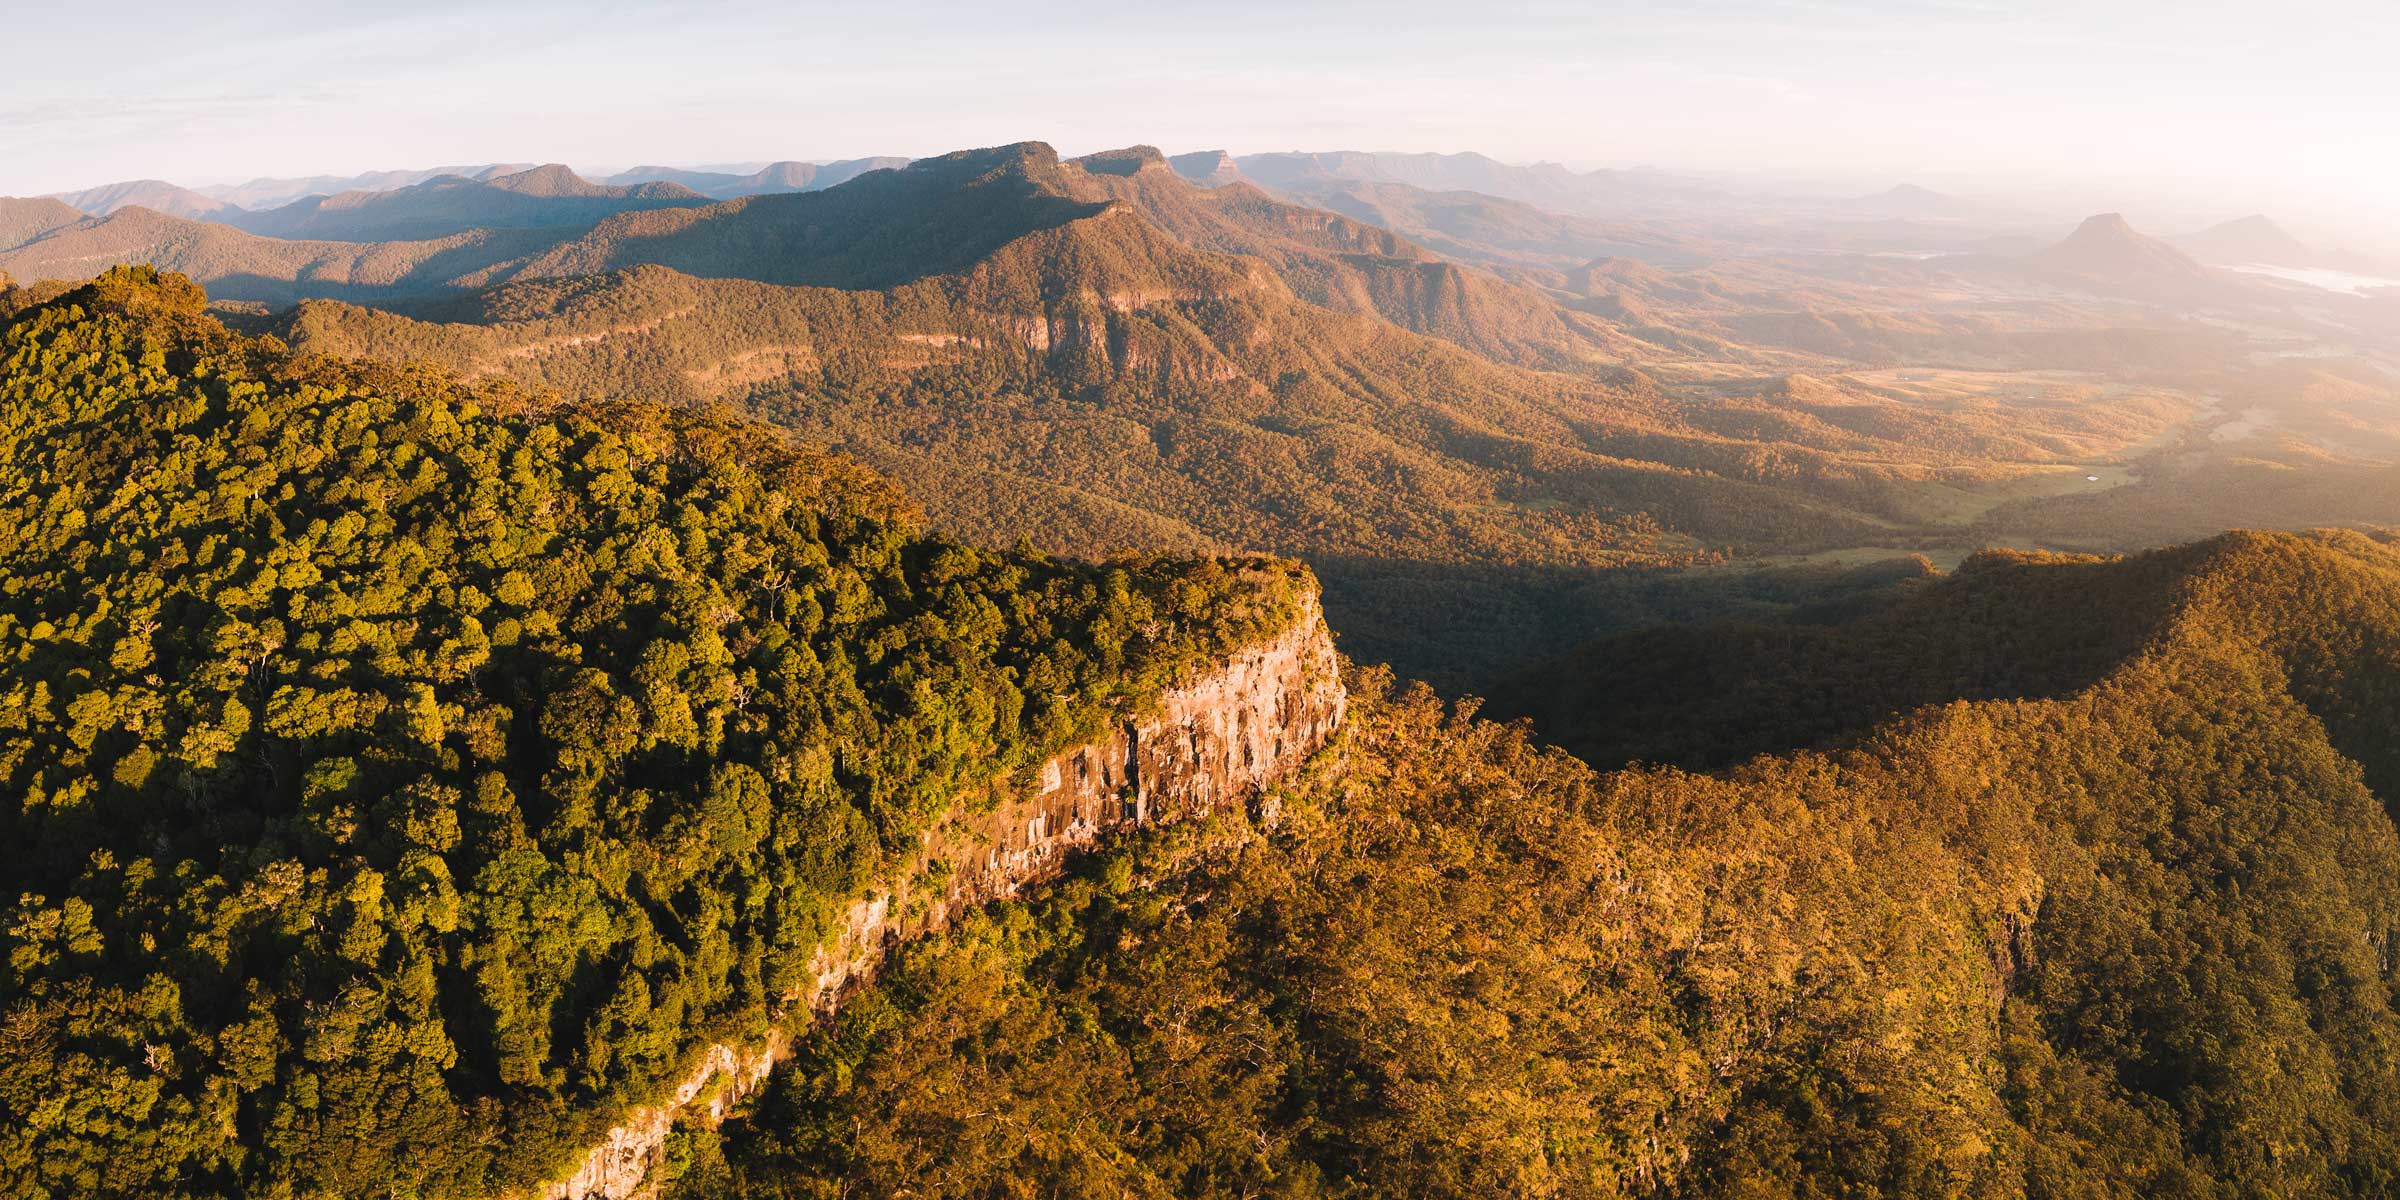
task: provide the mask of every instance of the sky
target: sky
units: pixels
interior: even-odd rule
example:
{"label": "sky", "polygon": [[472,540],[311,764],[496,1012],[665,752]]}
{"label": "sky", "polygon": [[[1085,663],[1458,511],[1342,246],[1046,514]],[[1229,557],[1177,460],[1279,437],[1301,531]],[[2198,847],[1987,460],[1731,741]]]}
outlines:
{"label": "sky", "polygon": [[564,161],[582,168],[907,155],[1040,138],[1071,154],[1141,142],[1180,150],[1478,150],[1509,161],[1779,174],[1987,189],[2118,191],[2225,207],[2302,209],[2355,224],[2400,225],[2400,4],[2389,0],[2019,0],[1689,0],[1683,3],[1232,0],[1163,3],[948,0],[618,2],[614,0],[249,0],[236,4],[117,0],[105,5],[0,1],[0,194],[34,194],[147,176],[188,184],[490,161]]}

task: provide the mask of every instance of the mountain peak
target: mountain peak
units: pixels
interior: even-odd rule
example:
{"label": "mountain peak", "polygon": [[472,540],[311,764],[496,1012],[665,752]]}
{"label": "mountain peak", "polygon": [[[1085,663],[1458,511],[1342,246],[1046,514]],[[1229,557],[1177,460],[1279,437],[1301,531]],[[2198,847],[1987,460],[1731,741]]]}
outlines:
{"label": "mountain peak", "polygon": [[564,164],[552,163],[511,174],[495,176],[487,181],[491,186],[529,196],[587,196],[604,194],[607,189],[583,179]]}
{"label": "mountain peak", "polygon": [[632,185],[619,189],[599,187],[599,194],[620,194],[627,198],[648,201],[696,201],[708,199],[705,195],[685,184],[668,179]]}
{"label": "mountain peak", "polygon": [[57,198],[22,198],[0,197],[0,251],[14,249],[53,232],[79,223],[86,219],[86,214]]}
{"label": "mountain peak", "polygon": [[960,172],[987,173],[998,172],[1042,176],[1054,174],[1062,161],[1054,147],[1042,141],[1026,141],[995,146],[956,151],[948,154],[913,161],[904,171],[925,178],[945,176]]}
{"label": "mountain peak", "polygon": [[2214,272],[2169,244],[2136,231],[2121,213],[2109,212],[2087,218],[2062,242],[2026,260],[2037,271],[2148,292],[2160,285],[2183,285],[2206,281]]}
{"label": "mountain peak", "polygon": [[747,178],[763,187],[770,186],[780,190],[796,191],[805,189],[816,180],[819,172],[815,164],[800,161],[786,160],[771,163]]}
{"label": "mountain peak", "polygon": [[1186,179],[1206,187],[1218,187],[1241,180],[1243,176],[1233,157],[1225,150],[1213,150],[1176,155],[1167,160],[1171,169]]}
{"label": "mountain peak", "polygon": [[228,207],[224,203],[168,182],[155,179],[143,179],[117,183],[70,193],[60,193],[54,197],[91,216],[106,216],[126,207],[141,207],[164,213],[196,219],[206,218]]}
{"label": "mountain peak", "polygon": [[2230,265],[2257,264],[2296,267],[2316,265],[2323,256],[2298,240],[2264,214],[2252,214],[2212,226],[2179,241],[2187,250],[2206,261]]}
{"label": "mountain peak", "polygon": [[1155,168],[1164,169],[1169,165],[1161,150],[1144,144],[1130,147],[1100,152],[1072,160],[1075,165],[1090,173],[1118,176],[1131,176],[1142,170]]}

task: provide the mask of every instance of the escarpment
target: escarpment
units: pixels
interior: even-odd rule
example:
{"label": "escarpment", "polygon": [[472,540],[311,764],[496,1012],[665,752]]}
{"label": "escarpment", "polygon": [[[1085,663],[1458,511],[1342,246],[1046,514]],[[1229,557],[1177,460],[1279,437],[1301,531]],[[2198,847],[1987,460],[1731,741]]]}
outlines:
{"label": "escarpment", "polygon": [[[985,812],[963,812],[923,835],[920,852],[879,889],[850,903],[834,941],[819,948],[808,994],[793,997],[795,1020],[831,1012],[850,989],[870,978],[893,945],[943,928],[962,910],[1019,893],[1060,876],[1072,856],[1114,830],[1154,822],[1190,819],[1254,800],[1326,745],[1343,721],[1347,703],[1335,651],[1317,599],[1306,596],[1293,623],[1271,639],[1249,646],[1120,722],[1107,738],[1066,750],[1041,764],[1029,789],[1014,790]],[[780,1027],[755,1046],[710,1045],[663,1102],[632,1110],[593,1147],[572,1176],[541,1191],[542,1200],[627,1200],[645,1194],[646,1181],[677,1121],[713,1123],[764,1082],[788,1049],[789,1035]]]}

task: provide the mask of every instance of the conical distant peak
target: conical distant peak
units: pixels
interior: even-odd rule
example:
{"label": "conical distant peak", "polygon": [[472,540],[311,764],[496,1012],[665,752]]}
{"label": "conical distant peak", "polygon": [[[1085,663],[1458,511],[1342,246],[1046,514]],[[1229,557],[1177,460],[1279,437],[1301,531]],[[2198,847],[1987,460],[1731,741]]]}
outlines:
{"label": "conical distant peak", "polygon": [[2119,212],[2097,214],[2087,219],[2065,240],[2034,257],[2033,261],[2047,268],[2084,276],[2129,280],[2192,279],[2206,273],[2201,264],[2164,242],[2137,232]]}

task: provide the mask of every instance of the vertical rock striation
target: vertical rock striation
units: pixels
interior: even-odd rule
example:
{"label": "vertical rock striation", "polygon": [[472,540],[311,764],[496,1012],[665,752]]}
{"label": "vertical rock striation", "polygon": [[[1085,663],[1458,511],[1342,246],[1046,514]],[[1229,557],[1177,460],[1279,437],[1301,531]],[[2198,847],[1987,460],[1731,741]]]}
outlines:
{"label": "vertical rock striation", "polygon": [[[830,1012],[848,990],[871,977],[892,944],[942,928],[958,912],[1057,878],[1072,855],[1117,827],[1196,817],[1251,800],[1322,748],[1342,722],[1347,704],[1335,651],[1318,602],[1311,595],[1291,627],[1159,697],[1154,711],[1126,719],[1105,739],[1060,753],[1042,764],[1030,794],[1006,797],[987,812],[964,814],[928,833],[918,856],[887,889],[851,903],[834,943],[819,948],[806,1007],[813,1014]],[[633,1110],[594,1147],[574,1175],[543,1190],[542,1200],[628,1200],[643,1194],[647,1176],[675,1122],[690,1116],[712,1123],[764,1082],[789,1045],[779,1030],[757,1047],[711,1046],[664,1103]],[[941,894],[911,894],[909,880],[941,879]]]}

